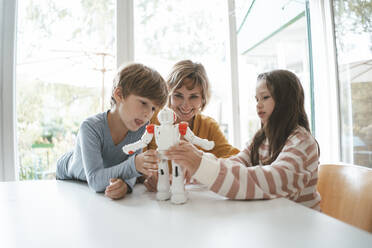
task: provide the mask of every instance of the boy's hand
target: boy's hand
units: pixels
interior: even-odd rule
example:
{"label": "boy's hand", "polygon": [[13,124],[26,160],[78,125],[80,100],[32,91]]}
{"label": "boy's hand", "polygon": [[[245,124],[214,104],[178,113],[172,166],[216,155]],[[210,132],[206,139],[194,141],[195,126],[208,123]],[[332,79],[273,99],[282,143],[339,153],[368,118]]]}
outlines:
{"label": "boy's hand", "polygon": [[117,178],[113,178],[111,179],[110,180],[110,185],[106,187],[105,194],[108,197],[115,200],[123,198],[126,195],[128,188],[127,184],[121,179]]}
{"label": "boy's hand", "polygon": [[147,150],[147,151],[137,155],[135,158],[135,164],[136,170],[148,176],[150,176],[157,173],[157,171],[159,160],[158,154],[156,150]]}

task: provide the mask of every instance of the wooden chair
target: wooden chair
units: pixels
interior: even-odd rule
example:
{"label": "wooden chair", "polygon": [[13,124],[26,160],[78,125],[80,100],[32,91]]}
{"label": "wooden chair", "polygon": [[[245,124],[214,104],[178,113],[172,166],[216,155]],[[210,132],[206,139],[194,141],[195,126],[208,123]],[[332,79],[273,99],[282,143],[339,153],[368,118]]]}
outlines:
{"label": "wooden chair", "polygon": [[318,181],[317,188],[322,198],[320,206],[323,213],[362,229],[372,233],[372,169],[359,166],[344,164],[323,164],[319,166],[318,175],[319,176]]}

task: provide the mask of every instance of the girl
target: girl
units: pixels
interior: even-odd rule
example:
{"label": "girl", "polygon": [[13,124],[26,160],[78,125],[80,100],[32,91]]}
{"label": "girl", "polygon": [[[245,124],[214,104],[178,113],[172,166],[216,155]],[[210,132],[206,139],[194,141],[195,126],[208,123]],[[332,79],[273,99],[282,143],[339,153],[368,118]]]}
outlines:
{"label": "girl", "polygon": [[308,119],[304,109],[304,93],[300,82],[296,75],[286,70],[276,70],[258,75],[256,92],[257,108],[257,113],[261,121],[261,128],[255,135],[251,143],[237,155],[228,159],[218,159],[211,154],[205,153],[195,148],[192,144],[182,141],[177,145],[169,149],[166,155],[187,170],[198,181],[208,186],[210,190],[232,199],[270,199],[280,197],[285,197],[308,207],[319,210],[320,196],[316,189],[319,149],[316,141],[310,133]]}

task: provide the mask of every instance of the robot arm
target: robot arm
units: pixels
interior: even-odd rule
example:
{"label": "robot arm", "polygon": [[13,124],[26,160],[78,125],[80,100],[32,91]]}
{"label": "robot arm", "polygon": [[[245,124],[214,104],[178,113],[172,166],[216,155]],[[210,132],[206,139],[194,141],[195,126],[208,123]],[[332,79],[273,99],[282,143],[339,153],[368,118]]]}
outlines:
{"label": "robot arm", "polygon": [[180,134],[184,136],[184,138],[193,144],[198,146],[205,150],[212,150],[214,146],[214,141],[208,141],[210,140],[200,138],[195,135],[188,126],[188,124],[183,122],[182,121],[179,125]]}
{"label": "robot arm", "polygon": [[149,124],[148,126],[147,124],[146,130],[141,139],[136,142],[131,144],[125,145],[122,149],[124,152],[125,153],[130,155],[134,153],[137,150],[145,147],[149,144],[152,139],[154,135],[154,126],[153,124]]}

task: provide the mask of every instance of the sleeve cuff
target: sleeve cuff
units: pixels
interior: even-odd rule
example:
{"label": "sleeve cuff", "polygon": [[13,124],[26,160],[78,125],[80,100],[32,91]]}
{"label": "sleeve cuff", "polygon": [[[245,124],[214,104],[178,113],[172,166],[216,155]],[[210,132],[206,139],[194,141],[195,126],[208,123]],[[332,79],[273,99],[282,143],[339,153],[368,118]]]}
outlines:
{"label": "sleeve cuff", "polygon": [[135,155],[131,156],[128,158],[130,167],[131,175],[131,177],[137,177],[142,176],[142,173],[141,173],[136,170],[135,161],[135,156],[138,154],[133,154]]}
{"label": "sleeve cuff", "polygon": [[212,186],[216,179],[219,173],[220,168],[219,163],[217,159],[213,154],[209,153],[204,153],[199,167],[193,176],[196,180],[208,186],[208,188]]}
{"label": "sleeve cuff", "polygon": [[136,178],[130,178],[132,179],[127,179],[123,181],[127,184],[127,193],[132,193],[134,185],[135,185]]}

